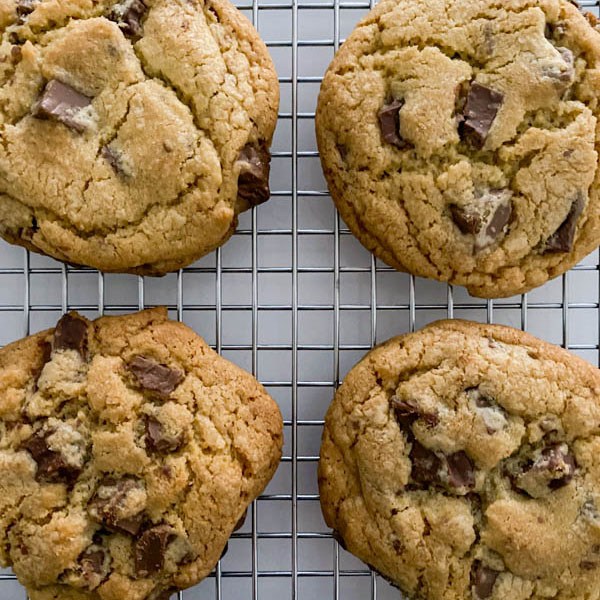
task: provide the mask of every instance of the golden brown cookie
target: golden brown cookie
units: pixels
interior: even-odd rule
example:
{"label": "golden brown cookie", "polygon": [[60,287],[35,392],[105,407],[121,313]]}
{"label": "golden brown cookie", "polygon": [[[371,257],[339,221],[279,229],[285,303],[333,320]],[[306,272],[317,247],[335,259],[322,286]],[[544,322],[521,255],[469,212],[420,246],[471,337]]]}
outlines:
{"label": "golden brown cookie", "polygon": [[332,198],[353,233],[373,254],[399,270],[467,287],[471,294],[483,297],[503,297],[525,292],[568,270],[600,244],[600,214],[597,119],[600,114],[600,34],[594,27],[596,19],[587,19],[568,0],[513,0],[499,3],[491,0],[384,0],[361,21],[334,58],[323,81],[316,116],[319,151]]}
{"label": "golden brown cookie", "polygon": [[327,414],[319,467],[319,487],[325,520],[348,550],[379,571],[410,598],[428,600],[522,600],[549,598],[560,600],[587,600],[600,595],[600,371],[571,353],[512,328],[461,321],[440,321],[412,334],[394,338],[372,350],[348,373]]}
{"label": "golden brown cookie", "polygon": [[229,537],[251,501],[264,489],[280,461],[282,442],[282,419],[277,405],[251,375],[217,355],[201,338],[181,323],[168,320],[166,309],[158,308],[120,317],[106,317],[90,322],[73,312],[63,316],[54,329],[34,335],[0,349],[0,563],[11,567],[33,600],[167,600],[176,590],[190,587],[209,574],[219,559]]}
{"label": "golden brown cookie", "polygon": [[277,116],[280,86],[266,47],[249,21],[226,0],[67,0],[0,0],[0,235],[8,241],[67,262],[91,266],[101,270],[156,275],[185,266],[224,243],[234,231],[239,213],[269,198],[269,149]]}

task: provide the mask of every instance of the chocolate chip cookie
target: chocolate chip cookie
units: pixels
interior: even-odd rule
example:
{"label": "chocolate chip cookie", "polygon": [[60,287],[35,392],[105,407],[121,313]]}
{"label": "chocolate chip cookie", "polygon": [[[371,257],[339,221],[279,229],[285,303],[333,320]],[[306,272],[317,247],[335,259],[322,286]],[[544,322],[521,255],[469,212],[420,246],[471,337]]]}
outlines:
{"label": "chocolate chip cookie", "polygon": [[346,548],[396,585],[410,598],[426,600],[525,600],[529,599],[586,600],[600,595],[600,370],[568,352],[512,328],[461,321],[440,321],[412,334],[394,338],[374,349],[352,369],[337,392],[326,418],[319,468],[319,487],[325,520]]}
{"label": "chocolate chip cookie", "polygon": [[238,214],[269,199],[269,149],[277,116],[279,93],[277,77],[266,47],[249,21],[226,0],[68,0],[0,0],[0,235],[8,241],[67,262],[94,267],[104,271],[158,275],[185,266],[224,243],[236,228]]}
{"label": "chocolate chip cookie", "polygon": [[54,330],[44,331],[0,349],[0,563],[11,567],[33,600],[166,600],[178,590],[194,585],[212,570],[249,503],[265,488],[280,459],[282,443],[282,419],[277,405],[252,376],[217,355],[202,339],[181,323],[168,321],[166,309],[153,309],[130,315],[89,321],[72,312],[62,317]]}
{"label": "chocolate chip cookie", "polygon": [[600,214],[597,119],[600,114],[600,37],[595,16],[586,17],[568,0],[517,0],[499,3],[491,0],[384,0],[362,20],[334,58],[321,87],[316,118],[318,144],[331,195],[351,230],[374,255],[399,270],[467,287],[473,296],[503,297],[525,292],[568,270],[600,244]]}

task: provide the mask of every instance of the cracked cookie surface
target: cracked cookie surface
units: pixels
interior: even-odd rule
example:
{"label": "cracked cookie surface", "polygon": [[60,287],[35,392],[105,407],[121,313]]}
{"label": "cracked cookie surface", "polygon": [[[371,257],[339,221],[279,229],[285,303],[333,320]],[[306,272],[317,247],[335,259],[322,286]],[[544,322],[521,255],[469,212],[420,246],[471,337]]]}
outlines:
{"label": "cracked cookie surface", "polygon": [[0,563],[13,569],[33,600],[168,600],[175,591],[192,586],[211,572],[249,503],[264,489],[280,461],[282,442],[282,419],[277,405],[251,375],[215,354],[203,340],[181,323],[168,320],[166,309],[154,309],[120,317],[106,317],[90,322],[72,312],[62,318],[55,329],[34,335],[0,349]]}
{"label": "cracked cookie surface", "polygon": [[557,347],[512,328],[461,321],[439,321],[418,332],[395,338],[375,348],[351,370],[338,390],[326,417],[319,467],[319,487],[325,520],[346,548],[399,587],[408,597],[426,600],[523,600],[530,599],[585,600],[600,595],[600,372],[585,361]]}
{"label": "cracked cookie surface", "polygon": [[185,266],[224,243],[234,231],[239,213],[268,199],[269,149],[277,116],[280,86],[266,47],[249,21],[226,0],[0,0],[0,235],[8,241],[65,261],[111,271],[158,275]]}
{"label": "cracked cookie surface", "polygon": [[585,17],[567,0],[512,0],[500,3],[489,0],[384,0],[361,21],[337,53],[322,83],[316,115],[316,129],[321,161],[333,201],[353,233],[375,255],[397,269],[467,287],[471,294],[484,297],[503,297],[525,292],[568,270],[600,244],[600,214],[597,119],[600,114],[600,38],[594,16]]}

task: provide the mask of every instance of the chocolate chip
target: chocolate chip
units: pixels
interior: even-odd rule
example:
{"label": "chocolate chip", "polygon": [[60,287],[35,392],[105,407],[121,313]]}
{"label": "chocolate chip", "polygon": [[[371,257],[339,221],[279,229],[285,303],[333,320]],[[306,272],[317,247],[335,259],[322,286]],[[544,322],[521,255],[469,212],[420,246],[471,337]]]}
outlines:
{"label": "chocolate chip", "polygon": [[184,375],[181,371],[171,368],[152,359],[137,355],[129,364],[128,367],[133,374],[141,388],[154,393],[162,398],[168,398],[170,395],[184,379]]}
{"label": "chocolate chip", "polygon": [[270,165],[270,153],[263,144],[256,145],[248,143],[240,152],[236,164],[239,164],[240,168],[238,179],[238,197],[248,202],[252,207],[261,204],[269,199],[270,195],[269,181]]}
{"label": "chocolate chip", "polygon": [[20,62],[20,61],[22,57],[22,50],[20,46],[16,45],[11,47],[11,59],[16,63]]}
{"label": "chocolate chip", "polygon": [[18,0],[16,6],[16,10],[18,17],[22,18],[30,14],[35,9],[35,5],[37,4],[39,0]]}
{"label": "chocolate chip", "polygon": [[440,458],[435,453],[421,445],[418,441],[414,440],[412,446],[409,456],[412,463],[411,477],[415,481],[422,484],[429,484],[439,482],[440,472],[442,465]]}
{"label": "chocolate chip", "polygon": [[137,540],[135,544],[135,569],[137,574],[143,578],[158,571],[163,567],[165,550],[172,535],[172,531],[170,527],[166,525],[158,525],[143,532]]}
{"label": "chocolate chip", "polygon": [[458,488],[467,488],[472,489],[475,485],[474,466],[472,461],[464,451],[460,451],[455,453],[451,454],[446,457],[448,472],[448,482],[451,487]]}
{"label": "chocolate chip", "polygon": [[76,350],[85,361],[87,354],[88,338],[87,334],[88,330],[87,322],[75,313],[66,313],[58,322],[55,328],[53,336],[52,348],[54,351],[61,350]]}
{"label": "chocolate chip", "polygon": [[490,130],[499,110],[503,103],[504,95],[501,93],[476,82],[473,82],[469,91],[464,111],[464,121],[462,124],[462,133],[466,137],[476,146],[480,148],[484,145]]}
{"label": "chocolate chip", "polygon": [[472,576],[473,596],[479,600],[483,600],[491,596],[496,580],[500,573],[500,572],[484,565],[480,562],[477,562],[475,570]]}
{"label": "chocolate chip", "polygon": [[234,532],[237,531],[243,527],[245,523],[245,521],[247,517],[247,509],[246,509],[236,524],[233,529]]}
{"label": "chocolate chip", "polygon": [[109,20],[115,21],[126,36],[133,37],[140,37],[143,33],[142,23],[141,22],[148,9],[144,2],[140,0],[127,0],[116,5],[108,15]]}
{"label": "chocolate chip", "polygon": [[61,453],[51,450],[47,444],[47,440],[55,431],[52,427],[44,431],[40,430],[33,435],[23,444],[23,448],[29,452],[37,464],[37,468],[35,477],[37,481],[61,481],[71,483],[78,477],[81,472],[81,468],[77,466],[70,464]]}
{"label": "chocolate chip", "polygon": [[109,164],[113,169],[117,175],[124,176],[128,175],[128,174],[123,164],[122,159],[119,153],[109,146],[105,145],[102,149],[102,155]]}
{"label": "chocolate chip", "polygon": [[139,533],[144,517],[143,510],[133,514],[125,514],[131,510],[127,506],[128,496],[133,492],[143,489],[142,484],[137,480],[130,478],[118,480],[111,478],[105,478],[100,484],[94,496],[88,506],[88,511],[92,517],[101,522],[110,529],[133,535]]}
{"label": "chocolate chip", "polygon": [[479,193],[474,200],[461,206],[455,205],[449,205],[452,219],[462,234],[474,236],[474,251],[479,251],[493,244],[504,231],[509,222],[512,215],[512,192],[505,190],[490,189]]}
{"label": "chocolate chip", "polygon": [[573,478],[577,466],[574,458],[566,444],[553,444],[536,453],[537,456],[522,467],[522,472],[514,478],[514,486],[535,498],[541,497],[552,491],[563,487],[569,484]]}
{"label": "chocolate chip", "polygon": [[45,365],[51,360],[52,346],[49,342],[43,340],[39,342],[39,346],[41,351],[41,357],[40,361],[36,367],[32,369],[32,377],[34,381],[34,387],[37,391],[37,383]]}
{"label": "chocolate chip", "polygon": [[102,581],[106,578],[108,571],[106,560],[107,555],[103,549],[93,549],[87,551],[80,559],[81,576],[86,588],[92,590],[99,586]]}
{"label": "chocolate chip", "polygon": [[175,452],[180,448],[183,442],[183,434],[174,437],[168,435],[163,426],[158,420],[153,417],[147,417],[145,426],[146,436],[146,448],[152,452],[157,453]]}
{"label": "chocolate chip", "polygon": [[32,115],[37,118],[42,119],[54,119],[59,121],[68,127],[80,133],[86,130],[86,124],[79,118],[80,112],[91,104],[91,98],[77,91],[73,87],[54,79],[48,82],[40,98],[34,106],[32,110]]}
{"label": "chocolate chip", "polygon": [[385,141],[402,149],[406,147],[407,143],[400,137],[399,130],[400,123],[399,118],[399,113],[405,102],[400,99],[392,99],[391,102],[384,104],[378,112],[378,118],[382,136]]}
{"label": "chocolate chip", "polygon": [[439,422],[438,414],[421,412],[415,402],[410,400],[401,400],[395,396],[390,399],[390,404],[395,414],[396,419],[400,426],[405,429],[409,428],[417,419],[423,419],[429,427],[435,427]]}
{"label": "chocolate chip", "polygon": [[568,252],[572,250],[574,242],[577,225],[577,221],[585,205],[585,198],[582,192],[579,192],[572,203],[570,210],[566,218],[560,226],[547,240],[544,247],[544,252]]}

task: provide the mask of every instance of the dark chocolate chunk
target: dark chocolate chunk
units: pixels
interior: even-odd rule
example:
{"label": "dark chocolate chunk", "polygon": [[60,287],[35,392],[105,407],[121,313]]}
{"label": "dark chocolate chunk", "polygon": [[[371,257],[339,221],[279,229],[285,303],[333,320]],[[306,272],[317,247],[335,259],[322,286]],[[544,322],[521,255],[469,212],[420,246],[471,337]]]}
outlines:
{"label": "dark chocolate chunk", "polygon": [[102,155],[109,164],[113,169],[117,175],[124,176],[128,175],[122,161],[120,154],[111,147],[107,145],[102,148]]}
{"label": "dark chocolate chunk", "polygon": [[574,242],[578,218],[582,212],[585,205],[585,198],[583,193],[579,192],[573,201],[569,212],[566,218],[557,230],[546,240],[544,252],[568,252],[572,250]]}
{"label": "dark chocolate chunk", "polygon": [[421,412],[415,402],[410,400],[405,401],[393,396],[390,401],[390,404],[395,414],[396,419],[400,426],[405,429],[409,428],[416,419],[423,419],[429,427],[434,427],[439,423],[438,414]]}
{"label": "dark chocolate chunk", "polygon": [[55,79],[48,82],[40,98],[34,106],[32,110],[33,117],[44,119],[50,118],[55,119],[72,129],[80,133],[86,130],[86,124],[77,118],[81,110],[87,108],[91,103],[91,98],[79,92],[70,86]]}
{"label": "dark chocolate chunk", "polygon": [[82,469],[68,463],[64,456],[59,452],[55,452],[48,447],[47,438],[54,433],[54,429],[49,429],[44,432],[41,430],[31,436],[23,445],[24,450],[28,450],[37,464],[36,477],[36,481],[61,481],[69,483],[76,480]]}
{"label": "dark chocolate chunk", "polygon": [[490,130],[504,99],[504,95],[501,93],[476,82],[473,82],[469,91],[464,111],[464,121],[462,124],[462,132],[473,144],[480,148],[484,145]]}
{"label": "dark chocolate chunk", "polygon": [[152,452],[159,453],[174,452],[180,448],[183,442],[183,434],[174,437],[167,434],[162,424],[158,420],[153,417],[147,417],[145,429],[146,431],[146,448]]}
{"label": "dark chocolate chunk", "polygon": [[118,480],[111,478],[105,478],[99,485],[98,489],[88,505],[88,511],[92,517],[103,523],[109,529],[135,535],[139,532],[144,518],[143,510],[133,515],[123,515],[128,495],[133,491],[141,488],[142,484],[137,480],[130,478]]}
{"label": "dark chocolate chunk", "polygon": [[86,360],[88,340],[87,336],[88,328],[86,321],[81,318],[75,313],[66,313],[58,322],[55,328],[52,345],[53,351],[62,350],[76,350],[84,360]]}
{"label": "dark chocolate chunk", "polygon": [[399,130],[400,123],[399,118],[399,113],[404,104],[404,100],[393,99],[390,103],[385,103],[378,112],[378,118],[382,136],[385,141],[402,149],[406,147],[406,142],[400,137]]}
{"label": "dark chocolate chunk", "polygon": [[37,391],[37,382],[42,372],[44,367],[51,359],[52,347],[50,343],[44,340],[39,342],[39,346],[41,350],[41,358],[39,362],[36,367],[32,369],[32,376],[35,382],[34,386]]}
{"label": "dark chocolate chunk", "polygon": [[133,374],[141,388],[154,393],[160,397],[166,399],[184,379],[184,374],[180,371],[159,363],[155,360],[138,355],[128,365],[129,369]]}
{"label": "dark chocolate chunk", "polygon": [[106,562],[106,553],[102,548],[89,550],[80,558],[80,564],[81,576],[86,588],[92,590],[99,586],[101,582],[105,579],[108,573]]}
{"label": "dark chocolate chunk", "polygon": [[475,485],[474,466],[472,461],[464,451],[460,451],[455,453],[451,454],[446,457],[448,472],[448,482],[451,487],[458,488],[467,488],[472,489]]}
{"label": "dark chocolate chunk", "polygon": [[477,561],[475,570],[472,576],[473,595],[476,599],[483,600],[491,596],[496,580],[500,573],[500,572],[486,566]]}
{"label": "dark chocolate chunk", "polygon": [[442,463],[440,459],[435,453],[421,445],[418,441],[414,440],[412,444],[412,448],[409,455],[412,465],[411,477],[415,481],[422,484],[438,483],[440,478],[440,471],[442,467]]}
{"label": "dark chocolate chunk", "polygon": [[248,143],[240,152],[236,163],[240,165],[238,180],[238,196],[253,206],[261,204],[268,200],[270,196],[269,180],[270,166],[270,153],[263,144],[256,145]]}
{"label": "dark chocolate chunk", "polygon": [[246,509],[236,524],[233,529],[234,532],[237,531],[243,527],[245,523],[245,521],[247,517],[247,509]]}
{"label": "dark chocolate chunk", "polygon": [[31,13],[35,8],[35,6],[38,2],[38,0],[18,0],[16,6],[16,10],[18,17],[22,18]]}
{"label": "dark chocolate chunk", "polygon": [[125,35],[132,37],[141,37],[143,33],[142,20],[146,13],[148,8],[142,0],[127,0],[115,6],[108,16],[109,19],[116,22]]}
{"label": "dark chocolate chunk", "polygon": [[508,190],[499,190],[491,189],[479,193],[474,200],[461,206],[449,205],[452,219],[462,234],[474,236],[474,250],[479,251],[493,244],[501,235],[508,224],[512,215],[512,193]]}
{"label": "dark chocolate chunk", "polygon": [[163,567],[165,550],[172,535],[172,531],[170,527],[166,525],[158,525],[143,532],[137,540],[135,544],[135,569],[137,574],[143,578],[158,571]]}

